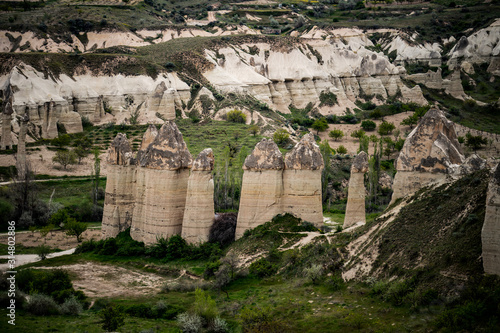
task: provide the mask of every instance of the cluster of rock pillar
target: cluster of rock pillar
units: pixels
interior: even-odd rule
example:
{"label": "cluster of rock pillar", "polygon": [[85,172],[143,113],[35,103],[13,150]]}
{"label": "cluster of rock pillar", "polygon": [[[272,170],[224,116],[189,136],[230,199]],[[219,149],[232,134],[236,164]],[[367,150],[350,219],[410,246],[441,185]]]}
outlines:
{"label": "cluster of rock pillar", "polygon": [[483,265],[485,273],[500,275],[500,195],[500,162],[493,171],[489,182],[486,203],[486,209],[485,218],[482,230],[482,251]]}
{"label": "cluster of rock pillar", "polygon": [[246,159],[243,166],[244,170],[240,203],[237,222],[236,238],[241,237],[245,231],[269,221],[276,215],[288,212],[319,227],[323,224],[321,193],[321,173],[324,166],[322,156],[312,134],[307,134],[301,140],[284,158],[276,144],[270,139],[263,139]]}
{"label": "cluster of rock pillar", "polygon": [[[108,161],[108,175],[102,226],[103,237],[113,237],[130,227],[132,238],[147,244],[155,243],[160,238],[180,235],[190,243],[204,242],[208,240],[209,232],[214,220],[214,186],[212,176],[214,157],[211,149],[204,149],[194,161],[179,131],[174,122],[167,121],[159,131],[152,124],[144,135],[140,149],[134,158],[129,141],[124,134],[118,134],[110,146]],[[240,207],[237,223],[236,237],[241,236],[246,230],[271,220],[275,215],[288,212],[319,227],[323,223],[321,196],[321,172],[323,168],[323,159],[312,135],[308,133],[284,158],[273,140],[262,140],[245,160]]]}
{"label": "cluster of rock pillar", "polygon": [[155,243],[158,239],[182,234],[190,243],[207,242],[209,230],[214,220],[213,191],[213,182],[211,174],[214,158],[210,148],[202,151],[194,163],[180,132],[174,122],[167,121],[159,131],[151,124],[143,138],[140,150],[134,159],[130,144],[125,135],[119,133],[109,149],[109,167],[102,227],[103,237],[113,237],[130,227],[132,239],[149,244]]}

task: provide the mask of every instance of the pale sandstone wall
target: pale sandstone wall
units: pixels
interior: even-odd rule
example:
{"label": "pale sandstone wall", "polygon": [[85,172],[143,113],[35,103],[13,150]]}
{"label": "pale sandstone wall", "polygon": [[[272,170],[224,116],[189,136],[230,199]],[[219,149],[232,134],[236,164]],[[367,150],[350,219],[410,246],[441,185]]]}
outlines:
{"label": "pale sandstone wall", "polygon": [[345,218],[343,226],[344,229],[354,225],[360,222],[364,224],[366,222],[365,207],[365,200],[366,190],[364,184],[364,175],[368,170],[368,156],[363,150],[355,158],[351,167],[351,173],[349,181],[348,194],[348,199],[346,209]]}
{"label": "pale sandstone wall", "polygon": [[194,162],[191,171],[188,181],[186,201],[182,227],[182,236],[188,243],[202,243],[208,241],[210,228],[213,224],[215,212],[214,203],[214,186],[212,174],[214,159],[213,153],[211,149],[204,149],[198,156]]}
{"label": "pale sandstone wall", "polygon": [[[137,158],[138,167],[135,204],[132,222],[131,237],[136,240],[151,244],[156,242],[158,238],[165,238],[175,235],[181,234],[185,207],[189,174],[189,168],[192,162],[192,158],[183,139],[182,135],[173,121],[167,121],[156,134],[155,128],[150,127],[144,136],[140,151]],[[143,150],[142,148],[149,142],[152,142]]]}
{"label": "pale sandstone wall", "polygon": [[271,220],[275,216],[282,213],[283,209],[281,203],[283,192],[283,170],[270,170],[256,171],[246,170],[243,175],[241,195],[236,232],[236,239],[240,238],[247,229],[251,229]]}
{"label": "pale sandstone wall", "polygon": [[283,173],[283,185],[284,189],[282,209],[285,212],[290,213],[305,221],[313,223],[316,227],[320,227],[323,223],[321,180],[321,170],[300,170],[286,169]]}
{"label": "pale sandstone wall", "polygon": [[251,229],[266,222],[271,220],[275,215],[282,213],[283,177],[284,159],[277,145],[270,139],[262,139],[256,146],[252,152],[245,160],[243,167],[244,171],[236,231],[236,238],[240,238],[247,229]]}
{"label": "pale sandstone wall", "polygon": [[391,201],[391,205],[397,199],[416,193],[417,191],[426,186],[444,184],[447,180],[447,175],[443,173],[435,173],[415,171],[398,171],[394,179],[393,188],[393,192]]}
{"label": "pale sandstone wall", "polygon": [[114,237],[119,233],[131,227],[133,210],[134,210],[136,175],[136,168],[133,164],[131,145],[125,134],[119,133],[113,141],[108,151],[108,167],[102,225],[102,232],[103,238]]}
{"label": "pale sandstone wall", "polygon": [[500,164],[498,164],[494,170],[489,183],[486,204],[486,210],[485,219],[482,230],[482,249],[483,265],[485,273],[500,275]]}

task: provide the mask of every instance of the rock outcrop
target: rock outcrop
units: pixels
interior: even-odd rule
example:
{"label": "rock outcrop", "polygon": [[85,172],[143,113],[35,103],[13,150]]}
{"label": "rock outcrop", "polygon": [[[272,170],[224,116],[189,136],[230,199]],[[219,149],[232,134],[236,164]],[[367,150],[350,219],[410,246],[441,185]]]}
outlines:
{"label": "rock outcrop", "polygon": [[285,169],[283,175],[283,184],[284,188],[283,199],[283,211],[294,215],[319,227],[323,224],[321,173],[324,167],[323,159],[319,147],[315,142],[313,134],[309,133],[305,135],[285,157]]}
{"label": "rock outcrop", "polygon": [[154,243],[159,239],[181,234],[186,198],[189,173],[189,168],[192,162],[192,158],[179,130],[174,122],[167,121],[161,128],[155,138],[141,154],[138,164],[137,187],[139,195],[135,198],[136,202],[133,215],[131,235],[135,240],[142,241],[148,244]]}
{"label": "rock outcrop", "polygon": [[134,210],[136,174],[135,166],[130,162],[133,162],[131,145],[125,134],[119,133],[112,142],[108,152],[108,167],[104,207],[102,225],[102,232],[103,238],[114,237],[119,233],[131,227],[133,210]]}
{"label": "rock outcrop", "polygon": [[215,210],[214,207],[214,184],[212,174],[214,163],[214,157],[212,149],[207,148],[200,153],[193,163],[189,177],[188,182],[186,201],[183,221],[182,226],[182,236],[188,243],[203,243],[208,241],[210,229],[214,221]]}
{"label": "rock outcrop", "polygon": [[345,229],[357,224],[366,224],[365,201],[366,190],[364,184],[364,175],[368,170],[369,167],[368,162],[368,156],[363,150],[355,158],[351,167],[351,172],[349,182],[348,197],[344,222],[343,227]]}
{"label": "rock outcrop", "polygon": [[25,111],[25,114],[18,117],[19,127],[18,143],[17,147],[16,164],[17,169],[19,174],[23,175],[26,165],[27,161],[26,156],[26,142],[27,128],[29,120],[29,113]]}
{"label": "rock outcrop", "polygon": [[263,139],[246,159],[243,167],[244,171],[240,203],[236,231],[236,238],[241,237],[245,231],[269,221],[276,215],[284,213],[290,213],[319,227],[323,222],[321,195],[321,173],[324,166],[322,156],[318,146],[315,142],[313,134],[306,134],[284,158],[279,150],[278,146],[270,139]]}
{"label": "rock outcrop", "polygon": [[499,163],[493,171],[488,187],[488,190],[486,202],[486,213],[481,235],[482,241],[482,252],[483,264],[485,273],[500,275],[500,205],[500,165]]}
{"label": "rock outcrop", "polygon": [[240,238],[243,234],[245,230],[254,228],[259,225],[271,220],[274,216],[283,212],[282,204],[283,188],[283,176],[284,162],[283,157],[278,147],[274,141],[270,139],[262,139],[256,146],[252,152],[245,160],[243,167],[244,171],[242,185],[236,232],[236,238]]}
{"label": "rock outcrop", "polygon": [[2,117],[1,149],[3,150],[7,149],[11,149],[13,144],[11,134],[11,122],[13,111],[12,104],[13,106],[13,96],[10,84],[5,91],[4,96],[1,115]]}
{"label": "rock outcrop", "polygon": [[430,109],[416,127],[408,136],[396,162],[396,166],[397,172],[394,181],[392,202],[399,198],[406,196],[415,192],[422,187],[435,183],[439,183],[445,181],[448,173],[458,165],[463,163],[465,159],[461,152],[453,123],[447,119],[441,111],[437,109]]}

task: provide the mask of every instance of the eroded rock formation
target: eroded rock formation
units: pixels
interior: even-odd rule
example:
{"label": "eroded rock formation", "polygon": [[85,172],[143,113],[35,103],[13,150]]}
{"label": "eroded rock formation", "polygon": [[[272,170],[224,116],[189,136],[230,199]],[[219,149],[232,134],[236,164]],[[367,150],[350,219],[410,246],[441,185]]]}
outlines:
{"label": "eroded rock formation", "polygon": [[308,132],[285,157],[285,169],[283,175],[284,194],[283,201],[283,211],[293,214],[305,221],[312,222],[315,226],[319,227],[323,224],[322,203],[322,196],[321,175],[324,164],[320,150],[314,139],[314,135]]}
{"label": "eroded rock formation", "polygon": [[364,175],[368,170],[369,167],[368,162],[368,156],[363,150],[355,158],[351,167],[351,172],[349,181],[348,198],[343,229],[348,228],[359,223],[366,224],[365,205],[365,196],[366,190],[364,184]]}
{"label": "eroded rock formation", "polygon": [[500,165],[499,163],[493,171],[488,187],[486,203],[486,211],[485,218],[482,230],[482,252],[483,264],[485,273],[500,275],[500,193]]}
{"label": "eroded rock formation", "polygon": [[263,140],[257,144],[255,148],[245,161],[241,195],[236,232],[236,238],[241,237],[246,229],[250,229],[269,221],[276,215],[284,213],[290,213],[319,227],[323,221],[321,197],[321,172],[323,168],[323,158],[312,134],[307,134],[301,140],[283,159],[282,155],[277,146],[272,140]]}
{"label": "eroded rock formation", "polygon": [[241,237],[245,230],[254,228],[259,225],[271,220],[274,216],[283,212],[282,204],[283,188],[283,176],[284,162],[283,157],[278,147],[274,141],[270,139],[262,139],[256,146],[252,152],[245,160],[243,167],[244,171],[242,185],[240,204],[239,208],[236,232],[236,238]]}
{"label": "eroded rock formation", "polygon": [[188,182],[186,201],[183,221],[182,226],[182,236],[188,243],[202,243],[208,241],[210,228],[214,221],[215,210],[214,207],[214,186],[212,172],[214,164],[214,157],[212,149],[207,148],[200,153],[193,163],[189,177]]}
{"label": "eroded rock formation", "polygon": [[19,174],[23,175],[27,163],[26,156],[26,142],[27,128],[29,120],[29,113],[25,111],[25,114],[18,117],[19,126],[20,126],[19,130],[17,150],[16,161],[16,166]]}
{"label": "eroded rock formation", "polygon": [[142,241],[148,244],[155,243],[158,238],[164,238],[174,235],[181,234],[186,198],[189,173],[189,168],[192,162],[192,158],[179,130],[174,122],[167,121],[161,128],[154,139],[141,154],[138,164],[137,187],[139,194],[136,199],[132,222],[131,235],[135,240]]}
{"label": "eroded rock formation", "polygon": [[415,192],[419,189],[432,183],[439,183],[445,181],[449,172],[459,164],[463,163],[465,159],[461,152],[460,146],[458,142],[453,123],[447,119],[441,111],[437,109],[430,109],[417,126],[408,136],[396,162],[396,166],[397,172],[394,180],[392,202],[399,198],[406,196]]}
{"label": "eroded rock formation", "polygon": [[1,116],[2,116],[2,122],[1,145],[1,149],[3,150],[12,148],[11,127],[11,120],[13,112],[12,103],[13,105],[13,96],[12,91],[10,85],[9,85],[4,94],[4,97]]}
{"label": "eroded rock formation", "polygon": [[102,225],[102,234],[104,238],[115,237],[118,233],[131,227],[135,196],[134,194],[136,175],[135,165],[131,164],[133,162],[131,145],[125,134],[119,133],[113,141],[108,151],[108,167],[104,207]]}

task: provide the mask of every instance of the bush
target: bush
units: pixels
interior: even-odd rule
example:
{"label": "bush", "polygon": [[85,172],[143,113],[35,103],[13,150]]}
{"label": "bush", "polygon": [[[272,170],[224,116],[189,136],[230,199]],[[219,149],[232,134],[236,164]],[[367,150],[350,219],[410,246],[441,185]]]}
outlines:
{"label": "bush", "polygon": [[119,309],[119,308],[111,305],[107,305],[100,313],[100,317],[102,318],[102,328],[106,331],[115,331],[124,324],[124,315]]}
{"label": "bush", "polygon": [[344,281],[341,276],[336,275],[332,275],[332,276],[327,279],[326,278],[325,284],[328,288],[329,290],[333,292],[341,290],[345,288],[346,286]]}
{"label": "bush", "polygon": [[238,110],[231,110],[233,111],[229,111],[226,115],[227,119],[227,121],[237,123],[245,123],[246,121],[246,116],[242,111]]}
{"label": "bush", "polygon": [[41,316],[52,315],[56,315],[60,313],[60,308],[57,304],[52,297],[44,294],[35,294],[30,296],[24,306],[26,311],[30,312],[32,314]]}
{"label": "bush", "polygon": [[227,322],[223,319],[219,317],[216,317],[213,322],[211,326],[211,332],[218,333],[224,333],[229,332],[229,328]]}
{"label": "bush", "polygon": [[195,291],[195,295],[194,310],[195,314],[199,316],[209,323],[213,321],[219,314],[215,300],[213,300],[207,292],[201,289],[197,288]]}
{"label": "bush", "polygon": [[78,316],[83,311],[83,307],[81,303],[74,297],[69,297],[61,306],[61,313],[65,315],[69,315]]}
{"label": "bush", "polygon": [[306,277],[311,280],[313,284],[317,284],[321,278],[323,274],[323,270],[322,266],[317,264],[314,264],[310,267],[304,268],[303,272]]}
{"label": "bush", "polygon": [[258,332],[275,333],[288,332],[290,328],[276,316],[272,312],[271,308],[244,308],[240,313],[239,317],[243,328],[243,332]]}
{"label": "bush", "polygon": [[394,129],[395,129],[395,125],[386,121],[383,121],[382,124],[379,125],[378,133],[381,135],[387,135],[391,134]]}
{"label": "bush", "polygon": [[262,258],[252,263],[249,267],[249,273],[254,275],[260,278],[268,277],[271,276],[277,272],[277,266],[272,264],[267,258]]}
{"label": "bush", "polygon": [[235,213],[219,213],[214,220],[214,222],[210,229],[209,234],[209,242],[214,243],[218,243],[222,248],[232,243],[235,239],[235,235],[237,216]]}
{"label": "bush", "polygon": [[177,318],[178,325],[182,332],[187,333],[196,333],[201,332],[201,330],[203,326],[203,322],[202,318],[198,315],[196,314],[182,313]]}
{"label": "bush", "polygon": [[338,141],[344,136],[344,132],[342,130],[338,129],[335,129],[329,132],[329,136],[335,140],[336,141]]}
{"label": "bush", "polygon": [[337,153],[339,154],[343,154],[342,155],[347,153],[347,149],[342,145],[340,145],[337,149]]}
{"label": "bush", "polygon": [[78,242],[82,242],[82,234],[87,230],[87,226],[85,223],[79,222],[72,218],[68,218],[68,219],[65,225],[64,226],[65,231],[66,229],[66,234],[70,236],[76,236]]}
{"label": "bush", "polygon": [[320,102],[320,107],[324,105],[329,106],[333,106],[336,104],[338,104],[337,97],[334,93],[325,91],[322,91],[320,94],[319,98],[321,103]]}
{"label": "bush", "polygon": [[51,252],[51,248],[45,244],[41,244],[35,248],[35,254],[37,254],[41,261],[46,259],[48,254]]}
{"label": "bush", "polygon": [[366,131],[373,131],[376,127],[376,123],[370,120],[364,120],[363,122],[362,120],[361,127]]}
{"label": "bush", "polygon": [[282,128],[279,129],[274,132],[273,137],[273,141],[278,145],[284,145],[287,143],[288,143],[289,138],[289,134],[287,130]]}

